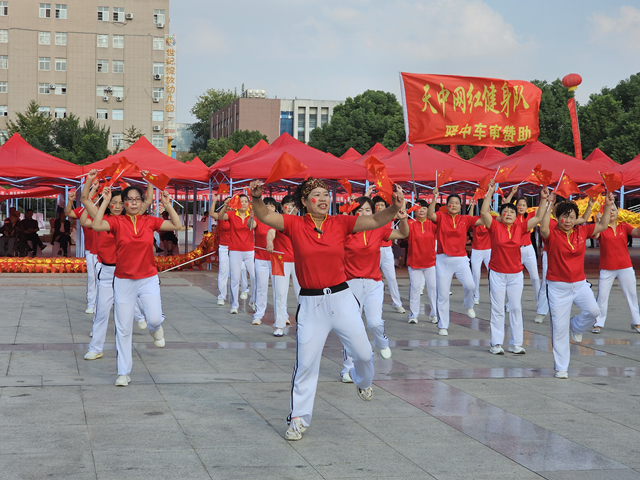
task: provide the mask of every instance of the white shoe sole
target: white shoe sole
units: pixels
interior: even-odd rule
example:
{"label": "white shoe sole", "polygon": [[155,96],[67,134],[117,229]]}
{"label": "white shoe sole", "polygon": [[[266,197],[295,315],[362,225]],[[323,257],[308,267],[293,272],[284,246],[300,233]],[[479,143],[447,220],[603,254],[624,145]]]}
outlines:
{"label": "white shoe sole", "polygon": [[387,360],[391,358],[392,354],[391,350],[388,346],[387,348],[381,349],[379,353],[381,358]]}
{"label": "white shoe sole", "polygon": [[[96,360],[103,357],[103,353],[100,353],[88,352],[84,357],[85,360]],[[92,353],[94,353],[94,355],[89,355]]]}

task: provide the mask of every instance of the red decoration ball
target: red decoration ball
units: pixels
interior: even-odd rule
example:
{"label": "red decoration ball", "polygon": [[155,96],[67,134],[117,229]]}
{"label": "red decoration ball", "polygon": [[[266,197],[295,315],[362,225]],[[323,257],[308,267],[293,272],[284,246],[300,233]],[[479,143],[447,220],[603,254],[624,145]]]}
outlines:
{"label": "red decoration ball", "polygon": [[573,73],[566,75],[562,80],[562,84],[566,87],[568,88],[575,87],[579,86],[582,82],[582,77],[578,74]]}

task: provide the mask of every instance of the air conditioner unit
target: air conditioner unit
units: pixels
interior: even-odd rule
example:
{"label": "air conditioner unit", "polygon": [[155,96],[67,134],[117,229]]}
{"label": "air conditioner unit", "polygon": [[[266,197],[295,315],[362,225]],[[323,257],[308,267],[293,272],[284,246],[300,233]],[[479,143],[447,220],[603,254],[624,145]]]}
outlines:
{"label": "air conditioner unit", "polygon": [[49,84],[49,88],[51,89],[55,89],[56,87],[56,85],[54,84]]}
{"label": "air conditioner unit", "polygon": [[161,29],[164,28],[164,23],[157,23],[157,28]]}
{"label": "air conditioner unit", "polygon": [[123,101],[123,97],[116,97],[116,101],[118,102],[122,102]]}
{"label": "air conditioner unit", "polygon": [[113,88],[110,86],[109,86],[104,90],[108,92],[113,92]]}
{"label": "air conditioner unit", "polygon": [[131,13],[127,13],[125,16],[126,20],[133,20],[133,14]]}
{"label": "air conditioner unit", "polygon": [[154,96],[153,101],[153,103],[159,103],[159,98],[155,98]]}
{"label": "air conditioner unit", "polygon": [[108,102],[109,98],[108,96],[103,96],[103,98],[102,98],[104,102]]}
{"label": "air conditioner unit", "polygon": [[161,80],[162,78],[162,74],[154,74],[154,80]]}
{"label": "air conditioner unit", "polygon": [[161,126],[157,125],[153,126],[153,132],[157,132],[161,131],[161,127]]}

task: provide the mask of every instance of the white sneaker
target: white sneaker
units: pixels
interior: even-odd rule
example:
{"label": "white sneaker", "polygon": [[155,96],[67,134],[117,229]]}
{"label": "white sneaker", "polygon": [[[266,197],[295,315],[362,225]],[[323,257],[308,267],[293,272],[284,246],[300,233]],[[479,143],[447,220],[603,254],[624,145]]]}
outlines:
{"label": "white sneaker", "polygon": [[246,292],[241,292],[240,295],[240,299],[244,300],[248,298],[248,293]]}
{"label": "white sneaker", "polygon": [[542,314],[537,314],[534,320],[535,323],[543,323],[544,319],[546,315]]}
{"label": "white sneaker", "polygon": [[291,323],[289,319],[287,319],[285,323],[287,324],[285,325],[291,325]]}
{"label": "white sneaker", "polygon": [[282,337],[284,333],[282,328],[276,328],[274,331],[273,336],[276,337]]}
{"label": "white sneaker", "polygon": [[402,314],[406,313],[406,311],[402,305],[395,307],[393,307],[397,313]]}
{"label": "white sneaker", "polygon": [[90,337],[92,338],[93,337],[93,333],[94,332],[90,331],[89,336]]}
{"label": "white sneaker", "polygon": [[87,360],[95,360],[100,358],[103,357],[103,353],[102,352],[98,353],[98,352],[89,351],[84,355],[84,359]]}
{"label": "white sneaker", "polygon": [[565,371],[557,371],[555,375],[555,378],[562,379],[567,379],[568,377],[568,373]]}
{"label": "white sneaker", "polygon": [[165,346],[165,342],[163,329],[161,325],[159,329],[159,330],[153,333],[150,332],[151,335],[154,341],[154,343],[157,347],[162,348]]}
{"label": "white sneaker", "polygon": [[474,299],[474,305],[479,305],[479,301],[478,299]]}
{"label": "white sneaker", "polygon": [[439,328],[438,331],[438,335],[443,336],[448,336],[448,332],[447,329],[443,328]]}
{"label": "white sneaker", "polygon": [[220,306],[224,306],[225,302],[225,300],[223,299],[218,299],[217,301],[217,305]]}
{"label": "white sneaker", "polygon": [[95,313],[93,308],[88,308],[85,310],[85,314],[93,314]]}
{"label": "white sneaker", "polygon": [[576,333],[570,326],[570,335],[573,340],[577,343],[581,343],[582,341],[582,334],[580,334]]}
{"label": "white sneaker", "polygon": [[633,332],[634,331],[638,333],[640,333],[640,325],[637,325],[631,324],[631,328]]}
{"label": "white sneaker", "polygon": [[142,320],[138,321],[138,328],[141,330],[147,329],[147,325],[148,327],[146,320]]}
{"label": "white sneaker", "polygon": [[419,319],[411,317],[413,318],[409,318],[408,321],[409,324],[417,324]]}
{"label": "white sneaker", "polygon": [[501,345],[495,345],[490,347],[489,352],[495,355],[504,355],[504,351]]}
{"label": "white sneaker", "polygon": [[249,308],[250,306],[254,311],[255,313],[256,309],[255,302],[250,302],[249,304]]}
{"label": "white sneaker", "polygon": [[365,389],[361,389],[360,387],[357,387],[357,392],[360,398],[365,401],[369,401],[372,399],[373,393],[372,387],[371,386]]}
{"label": "white sneaker", "polygon": [[438,322],[438,320],[437,316],[429,316],[429,319],[432,324],[437,324]]}
{"label": "white sneaker", "polygon": [[253,318],[252,323],[252,325],[259,325],[263,322],[260,321],[262,320],[258,318]]}
{"label": "white sneaker", "polygon": [[424,293],[424,287],[422,287],[420,291],[420,295],[423,295]]}
{"label": "white sneaker", "polygon": [[230,314],[237,314],[238,312],[238,308],[231,308],[230,310]]}
{"label": "white sneaker", "polygon": [[473,308],[469,308],[471,309],[467,309],[467,315],[471,318],[476,318],[476,316],[475,312]]}
{"label": "white sneaker", "polygon": [[306,428],[302,423],[302,422],[298,417],[294,417],[291,421],[288,429],[285,433],[285,439],[289,441],[296,441],[302,439],[302,433],[306,432]]}
{"label": "white sneaker", "polygon": [[508,349],[508,351],[514,354],[525,354],[526,352],[524,348],[520,346],[516,345],[510,345]]}
{"label": "white sneaker", "polygon": [[126,375],[119,375],[116,381],[115,385],[118,386],[128,386],[128,385],[130,381],[130,377]]}
{"label": "white sneaker", "polygon": [[347,372],[342,375],[341,374],[341,379],[342,383],[353,383],[353,381],[350,376],[349,372]]}
{"label": "white sneaker", "polygon": [[380,357],[384,359],[390,359],[392,355],[391,349],[388,347],[385,348],[380,350]]}

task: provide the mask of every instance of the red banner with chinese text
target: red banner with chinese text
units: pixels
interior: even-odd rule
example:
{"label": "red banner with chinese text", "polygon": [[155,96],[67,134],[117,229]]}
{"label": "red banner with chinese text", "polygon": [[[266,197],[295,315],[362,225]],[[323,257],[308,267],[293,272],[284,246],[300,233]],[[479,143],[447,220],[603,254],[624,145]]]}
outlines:
{"label": "red banner with chinese text", "polygon": [[538,114],[542,90],[526,81],[473,77],[405,73],[401,72],[400,76],[407,143],[446,144],[507,147],[537,141],[539,133]]}

